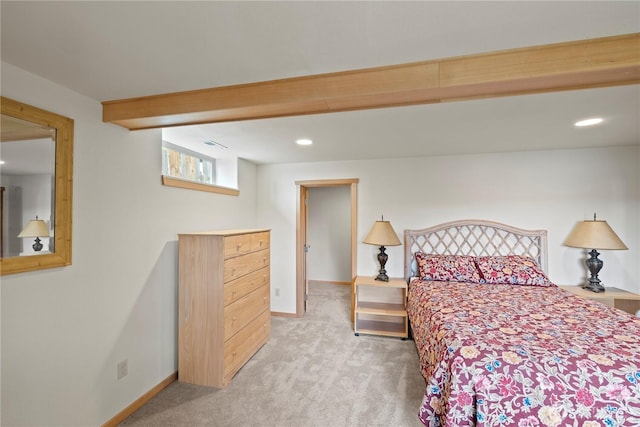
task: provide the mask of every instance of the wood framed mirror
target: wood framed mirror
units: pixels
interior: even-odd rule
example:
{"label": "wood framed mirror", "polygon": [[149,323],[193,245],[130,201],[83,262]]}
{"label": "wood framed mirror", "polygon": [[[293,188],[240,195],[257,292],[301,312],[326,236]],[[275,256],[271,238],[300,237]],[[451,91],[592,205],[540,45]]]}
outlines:
{"label": "wood framed mirror", "polygon": [[[72,261],[72,196],[73,174],[73,143],[74,123],[72,119],[7,98],[0,97],[1,128],[0,137],[0,181],[2,198],[1,221],[0,274],[4,275],[70,265]],[[35,221],[47,231],[28,232]]]}

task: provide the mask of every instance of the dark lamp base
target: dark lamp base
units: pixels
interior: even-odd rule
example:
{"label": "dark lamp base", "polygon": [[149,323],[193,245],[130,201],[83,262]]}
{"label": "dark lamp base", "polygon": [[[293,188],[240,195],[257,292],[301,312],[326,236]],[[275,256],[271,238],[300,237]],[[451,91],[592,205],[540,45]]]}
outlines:
{"label": "dark lamp base", "polygon": [[596,293],[600,293],[605,291],[605,289],[598,277],[598,272],[602,269],[603,265],[603,261],[597,257],[601,254],[597,250],[593,249],[589,252],[590,258],[585,262],[588,268],[591,276],[588,282],[583,287],[583,289],[586,289]]}
{"label": "dark lamp base", "polygon": [[33,250],[37,252],[41,251],[43,248],[43,246],[39,237],[36,237],[35,242],[32,246]]}
{"label": "dark lamp base", "polygon": [[388,276],[385,271],[385,273],[380,273],[375,279],[375,280],[387,282],[389,281],[389,277]]}
{"label": "dark lamp base", "polygon": [[605,290],[604,286],[600,284],[600,281],[596,282],[592,282],[591,280],[581,288],[597,293],[605,292]]}
{"label": "dark lamp base", "polygon": [[380,267],[379,273],[375,280],[387,282],[389,281],[389,277],[386,273],[385,266],[388,259],[388,255],[384,252],[386,248],[384,246],[380,246],[380,252],[377,256],[377,258],[380,264],[381,269]]}

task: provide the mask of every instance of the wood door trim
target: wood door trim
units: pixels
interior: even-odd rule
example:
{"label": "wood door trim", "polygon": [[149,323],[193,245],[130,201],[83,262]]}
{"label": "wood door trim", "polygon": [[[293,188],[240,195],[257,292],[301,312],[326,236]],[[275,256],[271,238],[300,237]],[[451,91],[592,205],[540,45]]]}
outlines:
{"label": "wood door trim", "polygon": [[305,280],[303,272],[304,270],[304,230],[306,230],[306,219],[304,201],[304,195],[308,188],[339,186],[350,186],[351,204],[351,234],[350,238],[351,242],[351,279],[355,279],[357,266],[357,186],[359,182],[359,178],[352,178],[348,179],[311,180],[297,181],[294,183],[299,187],[297,192],[296,215],[296,317],[302,317],[304,314],[304,296]]}
{"label": "wood door trim", "polygon": [[0,187],[0,258],[3,258],[4,247],[3,232],[4,225],[3,212],[4,209],[3,204],[5,187],[1,186],[3,187]]}
{"label": "wood door trim", "polygon": [[337,179],[315,180],[307,180],[295,181],[295,184],[303,186],[310,188],[327,187],[334,186],[340,186],[347,185],[360,182],[358,178],[352,178],[348,179]]}
{"label": "wood door trim", "polygon": [[304,281],[305,278],[304,267],[304,248],[306,237],[306,231],[305,212],[306,208],[304,201],[306,196],[307,188],[304,186],[299,186],[297,193],[296,212],[296,297],[296,317],[302,317],[304,314],[304,290],[305,286]]}

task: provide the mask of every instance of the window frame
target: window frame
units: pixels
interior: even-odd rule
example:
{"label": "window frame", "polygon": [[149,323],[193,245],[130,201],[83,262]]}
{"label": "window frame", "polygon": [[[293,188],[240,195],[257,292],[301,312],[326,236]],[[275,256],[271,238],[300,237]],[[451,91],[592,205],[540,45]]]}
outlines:
{"label": "window frame", "polygon": [[[207,155],[193,151],[189,149],[169,142],[163,139],[162,144],[162,150],[163,154],[162,159],[162,175],[187,181],[210,185],[216,185],[216,159]],[[210,162],[211,166],[211,182],[196,179],[192,179],[185,176],[184,172],[184,156],[195,158],[200,165],[203,162]],[[182,176],[171,175],[171,169],[167,163],[167,169],[165,172],[165,159],[168,163],[168,160],[164,153],[165,149],[180,154],[181,158],[181,168]],[[200,176],[200,168],[198,168],[195,175]]]}
{"label": "window frame", "polygon": [[[162,168],[161,179],[162,185],[178,188],[209,192],[221,194],[239,196],[239,190],[232,188],[222,186],[215,184],[217,169],[216,159],[212,157],[190,150],[167,141],[163,139],[162,144]],[[164,164],[165,166],[165,157],[164,150],[166,149],[170,150],[193,157],[201,161],[211,161],[211,177],[214,183],[208,183],[187,178],[165,174]],[[169,168],[167,164],[167,172],[169,172]]]}

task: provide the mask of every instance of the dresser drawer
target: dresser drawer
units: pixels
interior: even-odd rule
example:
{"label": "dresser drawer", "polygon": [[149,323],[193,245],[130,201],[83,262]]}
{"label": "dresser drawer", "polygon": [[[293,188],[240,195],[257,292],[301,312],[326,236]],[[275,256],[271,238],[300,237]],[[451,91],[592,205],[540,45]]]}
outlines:
{"label": "dresser drawer", "polygon": [[246,296],[225,307],[224,310],[224,340],[226,341],[235,335],[239,331],[253,320],[257,315],[270,308],[270,301],[269,286],[265,285],[252,292]]}
{"label": "dresser drawer", "polygon": [[234,302],[260,287],[269,283],[270,279],[270,268],[268,266],[261,269],[229,282],[225,283],[224,288],[224,305],[226,306],[233,302]]}
{"label": "dresser drawer", "polygon": [[270,334],[270,311],[266,310],[261,314],[225,344],[224,355],[224,384],[226,385],[232,378],[235,374],[256,351],[259,348],[268,341]]}
{"label": "dresser drawer", "polygon": [[270,253],[269,249],[250,253],[225,260],[224,265],[224,281],[225,283],[243,276],[258,269],[260,269],[269,265]]}
{"label": "dresser drawer", "polygon": [[261,232],[257,233],[251,235],[251,251],[257,251],[270,248],[270,232]]}
{"label": "dresser drawer", "polygon": [[252,234],[239,234],[241,235],[228,236],[224,238],[224,258],[226,259],[237,256],[241,255],[246,254],[252,251],[251,247],[252,243]]}

